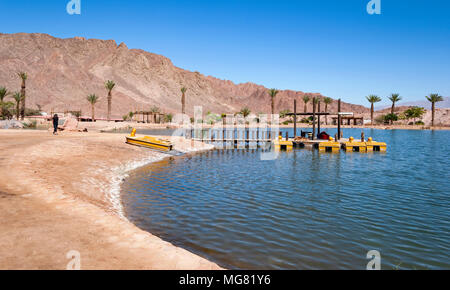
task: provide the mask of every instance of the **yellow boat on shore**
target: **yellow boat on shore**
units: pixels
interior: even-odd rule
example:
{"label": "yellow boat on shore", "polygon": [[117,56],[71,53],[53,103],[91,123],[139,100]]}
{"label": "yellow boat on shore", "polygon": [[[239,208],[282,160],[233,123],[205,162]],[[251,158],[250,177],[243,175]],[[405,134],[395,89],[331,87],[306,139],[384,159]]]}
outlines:
{"label": "yellow boat on shore", "polygon": [[173,144],[168,140],[155,137],[152,136],[136,137],[136,129],[133,129],[130,136],[126,138],[126,143],[131,145],[143,147],[157,150],[162,151],[169,151],[173,150]]}

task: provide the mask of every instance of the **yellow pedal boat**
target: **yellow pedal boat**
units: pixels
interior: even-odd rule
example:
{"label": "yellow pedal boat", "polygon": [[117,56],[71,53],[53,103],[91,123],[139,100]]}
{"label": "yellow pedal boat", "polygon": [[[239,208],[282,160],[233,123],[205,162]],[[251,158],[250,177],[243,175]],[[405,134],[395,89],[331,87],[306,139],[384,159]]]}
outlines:
{"label": "yellow pedal boat", "polygon": [[136,137],[136,129],[133,129],[130,136],[126,138],[126,143],[132,145],[153,149],[161,151],[171,151],[173,148],[173,144],[168,140],[150,136],[138,137]]}

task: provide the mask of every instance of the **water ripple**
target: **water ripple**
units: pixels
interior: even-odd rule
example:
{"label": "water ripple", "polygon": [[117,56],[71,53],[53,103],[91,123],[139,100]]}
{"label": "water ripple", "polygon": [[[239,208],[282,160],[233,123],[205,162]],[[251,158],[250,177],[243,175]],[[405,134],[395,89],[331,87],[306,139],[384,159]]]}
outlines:
{"label": "water ripple", "polygon": [[[450,186],[448,169],[450,165],[450,132],[365,130],[365,135],[389,142],[389,151],[385,154],[320,154],[315,151],[305,150],[283,153],[274,161],[261,161],[257,150],[218,150],[197,155],[165,160],[133,172],[123,186],[123,201],[127,217],[140,227],[176,244],[229,268],[238,269],[364,269],[367,262],[366,255],[369,250],[381,251],[383,269],[450,269],[450,198],[447,190]],[[348,135],[358,136],[361,130],[345,130]]]}

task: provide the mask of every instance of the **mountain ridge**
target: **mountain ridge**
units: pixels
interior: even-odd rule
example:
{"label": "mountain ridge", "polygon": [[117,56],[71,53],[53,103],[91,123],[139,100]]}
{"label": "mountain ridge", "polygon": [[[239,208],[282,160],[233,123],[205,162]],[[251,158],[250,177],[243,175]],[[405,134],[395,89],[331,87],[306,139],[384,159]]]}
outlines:
{"label": "mountain ridge", "polygon": [[[90,105],[86,100],[87,95],[94,93],[101,98],[96,106],[97,116],[106,116],[106,91],[103,83],[109,79],[114,80],[117,85],[113,92],[113,115],[117,118],[130,111],[148,110],[153,106],[160,107],[164,112],[177,113],[181,111],[181,96],[180,89],[183,85],[188,88],[187,97],[187,112],[192,115],[194,106],[203,106],[205,111],[220,113],[234,113],[247,106],[255,113],[270,112],[270,97],[267,93],[268,87],[250,82],[238,83],[186,70],[175,66],[169,58],[140,49],[129,49],[125,43],[117,44],[116,40],[87,39],[83,37],[59,38],[47,34],[37,33],[26,33],[6,34],[0,33],[0,85],[5,86],[11,91],[19,91],[20,81],[16,75],[18,71],[28,72],[27,89],[27,107],[34,107],[39,104],[44,110],[51,111],[76,110],[80,109],[87,115],[90,111]],[[306,94],[323,96],[319,93],[309,93],[291,90],[281,90],[276,99],[277,112],[286,109],[293,110],[293,100],[297,99],[299,111],[304,111],[302,97]],[[363,106],[342,102],[342,111],[352,111],[358,114],[367,114],[370,110]],[[329,111],[337,111],[337,103],[335,100],[329,107]],[[311,104],[308,104],[308,111],[311,111]]]}

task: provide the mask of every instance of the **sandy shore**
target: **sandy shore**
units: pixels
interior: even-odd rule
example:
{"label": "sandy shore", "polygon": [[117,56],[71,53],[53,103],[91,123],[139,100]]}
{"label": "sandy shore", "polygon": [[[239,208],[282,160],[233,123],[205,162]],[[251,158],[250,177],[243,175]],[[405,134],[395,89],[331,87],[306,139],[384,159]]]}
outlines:
{"label": "sandy shore", "polygon": [[[147,124],[131,122],[127,122],[109,123],[105,121],[97,121],[99,122],[91,123],[87,122],[79,123],[79,128],[83,129],[85,128],[90,132],[103,132],[126,131],[135,128],[139,130],[158,129],[175,129],[181,127],[176,124]],[[409,125],[393,124],[395,125],[341,125],[343,129],[355,128],[356,129],[367,129],[396,130],[450,130],[450,126],[437,126]],[[296,128],[305,128],[312,129],[312,125],[302,123],[298,123]],[[337,125],[327,125],[321,124],[321,129],[336,129]],[[46,122],[42,121],[41,128],[50,128],[51,126],[50,122]],[[293,128],[294,126],[292,123],[287,125],[279,124],[279,128]],[[259,123],[252,125],[247,125],[247,127],[260,127]],[[212,126],[204,123],[203,128],[211,128]],[[236,125],[225,125],[225,127],[236,127]]]}
{"label": "sandy shore", "polygon": [[[81,269],[220,269],[217,265],[139,229],[121,216],[121,204],[119,200],[120,185],[127,171],[149,162],[162,159],[167,155],[124,144],[124,135],[97,133],[64,133],[56,137],[43,131],[0,130],[0,269],[66,269],[69,260],[66,256],[69,251],[78,251],[81,255]],[[188,151],[191,143],[178,138],[174,141],[178,150]],[[208,145],[196,144],[195,150],[206,150]]]}

